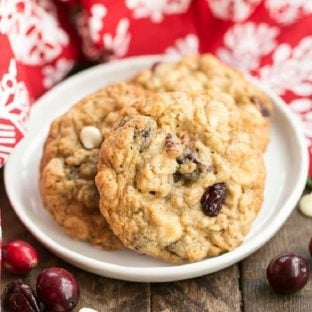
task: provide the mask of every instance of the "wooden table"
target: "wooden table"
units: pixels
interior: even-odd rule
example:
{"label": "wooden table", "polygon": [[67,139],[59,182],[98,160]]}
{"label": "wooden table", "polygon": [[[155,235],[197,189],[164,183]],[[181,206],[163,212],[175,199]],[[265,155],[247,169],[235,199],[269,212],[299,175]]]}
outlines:
{"label": "wooden table", "polygon": [[[40,254],[41,260],[38,268],[23,278],[28,283],[35,285],[36,276],[43,269],[50,266],[59,266],[64,267],[73,273],[79,281],[81,290],[81,296],[78,307],[75,311],[82,307],[91,307],[101,312],[112,311],[132,311],[136,312],[145,311],[185,311],[236,312],[240,311],[249,312],[312,312],[312,275],[305,288],[296,294],[287,296],[274,294],[267,283],[265,275],[266,267],[273,256],[285,251],[293,251],[312,261],[307,246],[312,234],[312,220],[301,215],[296,209],[286,223],[274,238],[256,253],[239,263],[219,272],[198,278],[183,281],[168,283],[133,283],[105,278],[83,271],[64,262],[45,249],[29,232],[18,219],[9,202],[5,192],[3,178],[3,170],[0,170],[0,205],[2,214],[3,242],[13,239],[23,239],[28,241],[36,247]],[[5,272],[2,274],[1,289],[8,283],[17,277]]]}

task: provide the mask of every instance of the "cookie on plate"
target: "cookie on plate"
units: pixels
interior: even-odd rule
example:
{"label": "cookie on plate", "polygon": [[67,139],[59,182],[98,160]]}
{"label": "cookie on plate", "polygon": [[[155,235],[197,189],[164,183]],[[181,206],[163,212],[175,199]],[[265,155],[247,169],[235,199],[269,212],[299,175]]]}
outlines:
{"label": "cookie on plate", "polygon": [[241,113],[241,117],[247,128],[251,129],[254,140],[255,146],[264,151],[269,139],[270,117],[272,113],[272,105],[270,99],[261,91],[251,83],[239,72],[222,63],[213,56],[209,54],[205,54],[200,56],[186,56],[176,63],[155,63],[151,69],[144,70],[137,74],[130,82],[140,85],[146,89],[156,91],[177,91],[184,90],[189,91],[193,90],[198,91],[210,90],[217,91],[221,91],[232,96]]}
{"label": "cookie on plate", "polygon": [[101,148],[96,182],[100,195],[100,209],[114,232],[126,247],[172,262],[193,262],[232,250],[240,244],[248,231],[262,204],[265,173],[263,158],[261,150],[253,148],[250,132],[246,131],[242,122],[241,113],[230,96],[221,92],[210,91],[201,94],[194,92],[164,92],[149,96],[121,112],[122,118],[112,133],[107,136]]}
{"label": "cookie on plate", "polygon": [[138,96],[142,96],[145,92],[141,88],[120,83],[104,88],[84,98],[75,105],[65,114],[53,121],[48,136],[44,145],[40,171],[40,186],[41,196],[45,207],[53,216],[57,223],[61,225],[66,233],[76,239],[89,241],[93,244],[101,246],[106,249],[114,249],[122,246],[118,238],[114,235],[106,221],[99,211],[99,195],[94,181],[97,170],[99,148],[106,135],[110,132],[113,124],[117,118],[119,110],[131,104]]}

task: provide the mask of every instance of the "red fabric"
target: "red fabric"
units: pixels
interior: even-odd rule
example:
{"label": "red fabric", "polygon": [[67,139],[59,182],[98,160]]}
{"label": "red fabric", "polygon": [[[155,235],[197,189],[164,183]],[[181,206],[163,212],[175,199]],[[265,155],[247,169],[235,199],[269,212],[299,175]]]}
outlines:
{"label": "red fabric", "polygon": [[[211,52],[225,62],[253,75],[266,82],[284,99],[303,122],[312,160],[312,5],[310,1],[302,0],[193,0],[122,0],[1,0],[0,5],[0,45],[1,49],[0,68],[0,165],[4,163],[16,144],[25,134],[29,109],[34,100],[63,78],[74,65],[79,62],[81,53],[87,58],[93,61],[102,62],[134,55],[169,53],[177,53],[181,54]],[[312,177],[312,163],[309,173]]]}

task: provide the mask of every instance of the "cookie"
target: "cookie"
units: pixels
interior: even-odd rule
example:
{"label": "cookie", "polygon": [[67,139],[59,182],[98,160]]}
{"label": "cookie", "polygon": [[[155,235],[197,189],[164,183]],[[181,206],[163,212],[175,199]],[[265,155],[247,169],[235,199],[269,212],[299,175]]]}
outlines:
{"label": "cookie", "polygon": [[52,123],[48,136],[44,145],[40,171],[40,188],[43,204],[68,235],[79,240],[86,240],[107,249],[114,249],[122,246],[118,238],[114,235],[106,221],[99,211],[99,195],[94,181],[97,170],[99,148],[106,135],[110,132],[113,124],[117,118],[119,110],[129,105],[138,97],[145,93],[141,88],[122,83],[109,86],[82,99],[67,112]]}
{"label": "cookie", "polygon": [[255,146],[264,150],[269,140],[269,132],[271,120],[272,106],[270,99],[260,90],[244,78],[242,74],[219,61],[213,56],[209,54],[205,54],[200,56],[187,56],[175,63],[155,63],[151,69],[144,70],[136,75],[130,82],[141,86],[146,89],[156,91],[178,91],[182,90],[191,91],[203,91],[207,90],[220,91],[229,94],[234,100],[241,112],[241,117],[247,128],[251,129],[254,140]]}
{"label": "cookie", "polygon": [[121,112],[122,118],[114,131],[107,136],[101,148],[96,182],[100,195],[100,209],[114,232],[126,247],[171,262],[193,262],[232,250],[240,244],[247,233],[262,204],[265,175],[265,170],[262,152],[253,147],[250,129],[246,130],[241,117],[241,113],[232,97],[219,91],[210,91],[205,93],[191,92],[164,92],[149,96]]}

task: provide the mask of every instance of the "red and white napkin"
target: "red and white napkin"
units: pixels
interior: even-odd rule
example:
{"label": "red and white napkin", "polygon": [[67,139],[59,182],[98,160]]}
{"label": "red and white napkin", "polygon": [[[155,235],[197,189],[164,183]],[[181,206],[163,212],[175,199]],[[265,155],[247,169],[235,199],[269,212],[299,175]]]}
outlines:
{"label": "red and white napkin", "polygon": [[0,165],[3,165],[16,144],[27,132],[27,118],[33,101],[59,81],[71,70],[74,65],[86,58],[95,62],[103,62],[135,55],[156,54],[181,54],[211,52],[223,61],[257,77],[265,82],[282,97],[303,122],[310,154],[310,177],[312,174],[312,1],[301,0],[123,0],[0,0]]}

